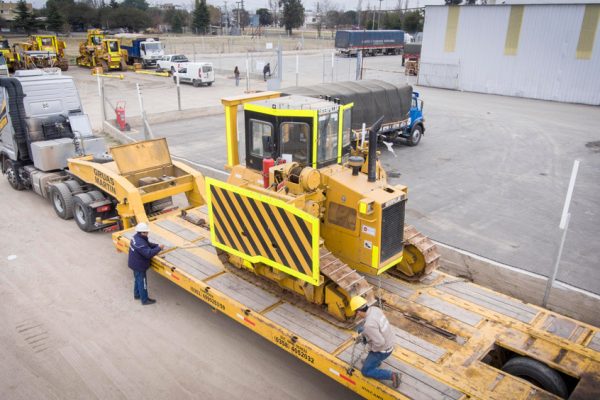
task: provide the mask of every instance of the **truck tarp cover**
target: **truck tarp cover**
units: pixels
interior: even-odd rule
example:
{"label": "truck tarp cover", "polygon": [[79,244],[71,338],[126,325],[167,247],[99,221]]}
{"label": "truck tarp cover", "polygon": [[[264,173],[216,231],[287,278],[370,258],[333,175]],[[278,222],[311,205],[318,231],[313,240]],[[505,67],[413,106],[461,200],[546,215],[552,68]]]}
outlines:
{"label": "truck tarp cover", "polygon": [[377,31],[337,31],[335,38],[335,48],[341,49],[370,47],[384,47],[388,46],[392,47],[401,46],[404,42],[404,31],[398,30],[379,30]]}
{"label": "truck tarp cover", "polygon": [[403,85],[399,86],[379,80],[365,80],[359,81],[340,82],[301,87],[293,87],[281,90],[286,94],[304,95],[310,97],[322,97],[327,96],[340,99],[342,104],[354,103],[352,110],[352,129],[360,129],[364,122],[368,128],[380,117],[384,115],[384,124],[406,119],[411,106],[412,96],[412,85]]}

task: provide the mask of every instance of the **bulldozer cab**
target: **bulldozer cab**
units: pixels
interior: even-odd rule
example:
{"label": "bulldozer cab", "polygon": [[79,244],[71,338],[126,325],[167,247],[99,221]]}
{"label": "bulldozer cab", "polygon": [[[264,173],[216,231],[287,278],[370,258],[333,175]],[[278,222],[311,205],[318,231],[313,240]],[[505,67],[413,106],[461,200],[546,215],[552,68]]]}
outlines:
{"label": "bulldozer cab", "polygon": [[244,104],[245,118],[246,167],[256,170],[262,170],[263,160],[268,158],[285,160],[287,162],[296,162],[301,165],[319,168],[342,162],[342,157],[350,152],[350,128],[352,104],[344,105],[332,100],[293,95]]}
{"label": "bulldozer cab", "polygon": [[57,50],[56,37],[54,36],[36,36],[35,39],[38,49],[42,51],[49,51],[54,52]]}
{"label": "bulldozer cab", "polygon": [[114,56],[120,56],[120,52],[121,50],[119,40],[115,39],[104,39],[103,42],[103,48],[109,55]]}
{"label": "bulldozer cab", "polygon": [[100,46],[104,37],[103,35],[99,34],[94,34],[89,37],[89,44],[95,46]]}

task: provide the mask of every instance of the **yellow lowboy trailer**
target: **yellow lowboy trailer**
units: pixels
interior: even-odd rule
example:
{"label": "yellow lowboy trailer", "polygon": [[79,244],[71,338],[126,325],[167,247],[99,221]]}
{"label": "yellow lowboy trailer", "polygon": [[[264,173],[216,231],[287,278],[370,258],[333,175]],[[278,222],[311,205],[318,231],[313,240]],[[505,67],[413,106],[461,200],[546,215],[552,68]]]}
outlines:
{"label": "yellow lowboy trailer", "polygon": [[[419,283],[408,283],[388,275],[383,277],[378,295],[384,300],[384,309],[394,327],[396,345],[392,356],[385,361],[385,367],[402,373],[402,382],[397,390],[373,379],[364,378],[360,372],[361,360],[354,363],[355,369],[351,369],[352,359],[363,358],[362,345],[354,345],[353,325],[337,321],[319,308],[307,304],[305,300],[254,275],[230,265],[211,243],[209,208],[205,205],[177,215],[170,214],[150,222],[150,241],[166,245],[166,250],[152,260],[152,268],[159,274],[301,360],[368,399],[560,399],[535,385],[541,384],[533,378],[519,379],[519,369],[500,370],[507,358],[540,362],[564,379],[569,399],[600,399],[600,331],[596,328],[437,271]],[[133,229],[113,233],[113,241],[119,251],[127,253]]]}

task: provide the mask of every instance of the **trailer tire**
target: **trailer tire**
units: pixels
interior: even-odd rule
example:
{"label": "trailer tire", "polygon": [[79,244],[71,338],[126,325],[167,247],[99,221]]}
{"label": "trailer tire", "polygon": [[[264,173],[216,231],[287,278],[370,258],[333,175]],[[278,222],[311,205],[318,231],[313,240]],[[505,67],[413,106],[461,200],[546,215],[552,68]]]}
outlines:
{"label": "trailer tire", "polygon": [[418,145],[421,139],[422,135],[422,128],[420,124],[416,124],[411,131],[411,135],[408,139],[408,145],[413,147]]}
{"label": "trailer tire", "polygon": [[8,158],[4,160],[4,165],[3,169],[9,184],[14,190],[20,191],[25,189],[25,185],[22,182],[19,176],[18,171],[18,164]]}
{"label": "trailer tire", "polygon": [[87,193],[82,193],[77,195],[73,196],[73,215],[75,220],[77,224],[80,229],[86,232],[90,232],[95,230],[95,217],[94,212],[89,205],[94,201],[93,197]]}
{"label": "trailer tire", "polygon": [[197,80],[193,80],[192,84],[193,84],[194,87],[198,87],[201,86],[201,82]]}
{"label": "trailer tire", "polygon": [[552,369],[545,364],[531,358],[522,356],[517,356],[506,362],[502,368],[502,370],[510,374],[521,378],[540,387],[545,390],[565,399],[569,396],[567,387],[563,379],[558,372]]}
{"label": "trailer tire", "polygon": [[71,191],[67,184],[63,182],[58,183],[54,184],[50,187],[50,199],[52,203],[53,208],[56,213],[61,219],[68,220],[73,218],[73,196]]}
{"label": "trailer tire", "polygon": [[207,86],[212,86],[213,82],[209,82],[208,81]]}

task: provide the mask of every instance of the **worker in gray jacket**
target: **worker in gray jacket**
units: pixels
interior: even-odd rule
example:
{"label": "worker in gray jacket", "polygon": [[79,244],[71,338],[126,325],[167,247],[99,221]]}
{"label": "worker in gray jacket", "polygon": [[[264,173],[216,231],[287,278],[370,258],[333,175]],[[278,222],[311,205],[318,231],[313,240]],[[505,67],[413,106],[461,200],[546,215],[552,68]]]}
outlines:
{"label": "worker in gray jacket", "polygon": [[394,334],[391,326],[387,318],[381,309],[375,306],[369,307],[365,299],[361,297],[356,297],[351,300],[350,306],[356,313],[356,317],[365,319],[364,324],[358,328],[359,335],[356,341],[361,341],[369,346],[369,352],[363,364],[361,372],[364,376],[380,380],[391,380],[393,388],[398,388],[400,383],[400,374],[386,369],[379,369],[382,362],[392,354],[394,347]]}

